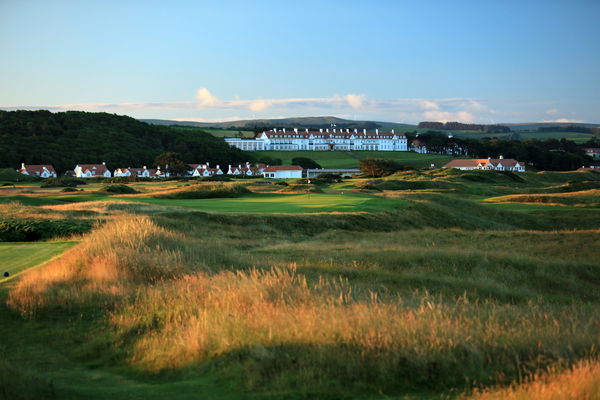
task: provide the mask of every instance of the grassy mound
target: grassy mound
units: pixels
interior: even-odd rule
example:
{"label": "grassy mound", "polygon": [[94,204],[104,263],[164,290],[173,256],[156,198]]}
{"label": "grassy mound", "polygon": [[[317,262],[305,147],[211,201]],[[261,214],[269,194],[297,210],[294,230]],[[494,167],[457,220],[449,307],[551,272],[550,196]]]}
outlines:
{"label": "grassy mound", "polygon": [[572,192],[567,192],[555,194],[538,194],[516,195],[501,196],[488,199],[485,201],[493,203],[531,203],[554,204],[578,206],[600,207],[600,190],[597,189]]}
{"label": "grassy mound", "polygon": [[113,184],[111,185],[105,186],[102,190],[109,193],[118,194],[135,194],[140,192],[131,187],[124,184]]}
{"label": "grassy mound", "polygon": [[314,185],[306,184],[291,184],[289,185],[284,187],[277,192],[286,193],[321,193],[324,191],[319,187]]}
{"label": "grassy mound", "polygon": [[154,195],[153,198],[164,199],[195,199],[218,198],[230,198],[242,196],[251,193],[251,191],[241,184],[216,182],[214,183],[202,183],[193,185],[179,189],[174,190],[168,193]]}
{"label": "grassy mound", "polygon": [[38,181],[41,179],[39,178],[19,173],[15,170],[10,168],[0,169],[0,181],[17,182],[27,182]]}
{"label": "grassy mound", "polygon": [[84,180],[80,179],[76,179],[71,177],[61,177],[59,178],[49,178],[45,180],[40,187],[44,188],[61,187],[69,187],[73,188],[79,185],[83,185],[88,184]]}

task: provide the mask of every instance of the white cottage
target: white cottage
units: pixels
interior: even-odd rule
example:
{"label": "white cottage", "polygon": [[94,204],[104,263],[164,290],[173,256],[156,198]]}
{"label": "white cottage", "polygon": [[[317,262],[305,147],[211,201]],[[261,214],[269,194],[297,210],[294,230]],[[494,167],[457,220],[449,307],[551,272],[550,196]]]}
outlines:
{"label": "white cottage", "polygon": [[57,177],[56,171],[54,169],[52,165],[26,165],[25,163],[21,163],[21,168],[17,171],[25,175],[36,176],[36,177],[47,178]]}
{"label": "white cottage", "polygon": [[81,178],[111,178],[111,172],[107,168],[104,162],[101,164],[79,164],[75,167],[74,172],[76,177]]}
{"label": "white cottage", "polygon": [[298,178],[302,178],[302,174],[303,168],[300,166],[269,166],[264,169],[263,174],[265,178],[283,179]]}

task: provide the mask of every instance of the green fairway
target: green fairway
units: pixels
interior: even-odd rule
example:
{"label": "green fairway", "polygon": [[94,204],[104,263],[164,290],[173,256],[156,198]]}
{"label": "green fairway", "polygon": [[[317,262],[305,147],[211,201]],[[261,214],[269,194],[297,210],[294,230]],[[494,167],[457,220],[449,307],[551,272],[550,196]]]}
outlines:
{"label": "green fairway", "polygon": [[136,200],[148,202],[153,204],[191,208],[197,210],[213,212],[254,213],[307,213],[330,212],[374,212],[386,210],[397,210],[403,208],[406,202],[401,200],[366,195],[352,194],[325,194],[321,193],[307,194],[287,194],[269,193],[267,194],[257,194],[236,198],[206,199],[188,199],[180,200],[145,198],[136,198]]}
{"label": "green fairway", "polygon": [[57,241],[53,242],[16,243],[0,243],[0,280],[4,280],[3,272],[7,272],[12,276],[20,272],[25,269],[38,265],[60,254],[75,245],[77,241]]}
{"label": "green fairway", "polygon": [[365,151],[343,152],[345,151],[259,151],[253,153],[259,157],[264,156],[281,159],[284,165],[288,165],[292,164],[292,159],[298,157],[306,157],[314,160],[324,168],[357,168],[361,159],[368,158],[390,159],[408,166],[417,167],[426,167],[433,163],[438,167],[443,165],[453,159],[453,156],[448,156],[432,154],[420,154],[412,152]]}

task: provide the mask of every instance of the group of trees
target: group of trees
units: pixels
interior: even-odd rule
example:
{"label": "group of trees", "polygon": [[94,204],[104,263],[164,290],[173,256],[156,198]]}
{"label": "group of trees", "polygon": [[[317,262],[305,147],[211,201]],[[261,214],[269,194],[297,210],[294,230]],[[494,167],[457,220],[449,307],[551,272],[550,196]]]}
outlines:
{"label": "group of trees", "polygon": [[[221,139],[199,130],[179,129],[167,126],[159,126],[147,124],[130,117],[104,113],[73,112],[53,113],[46,111],[0,111],[0,168],[18,168],[22,162],[29,164],[52,164],[59,173],[74,168],[77,163],[95,163],[106,162],[110,168],[125,167],[140,167],[146,164],[149,168],[157,165],[159,155],[170,152],[176,154],[176,158],[185,163],[209,161],[224,166],[252,160],[248,158],[249,154],[228,145]],[[170,167],[178,167],[176,163]]]}
{"label": "group of trees", "polygon": [[485,158],[490,157],[495,158],[501,155],[507,158],[513,158],[531,165],[540,170],[573,170],[590,164],[593,160],[583,152],[583,147],[594,147],[587,144],[582,146],[570,140],[564,139],[549,139],[541,140],[535,139],[523,140],[477,139],[463,139],[455,137],[450,138],[444,133],[430,131],[419,135],[418,139],[426,144],[429,151],[435,153],[458,155],[466,155],[476,158]]}

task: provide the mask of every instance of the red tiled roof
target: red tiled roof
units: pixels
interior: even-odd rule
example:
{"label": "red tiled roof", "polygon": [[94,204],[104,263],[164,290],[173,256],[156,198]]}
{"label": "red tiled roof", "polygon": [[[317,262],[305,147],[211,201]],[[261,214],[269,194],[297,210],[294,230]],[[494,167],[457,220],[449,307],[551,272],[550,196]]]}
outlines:
{"label": "red tiled roof", "polygon": [[83,172],[88,171],[86,170],[93,171],[95,168],[96,174],[97,175],[102,175],[106,172],[108,171],[106,165],[102,164],[78,164],[79,168],[80,167]]}
{"label": "red tiled roof", "polygon": [[484,166],[488,164],[492,164],[495,168],[499,163],[506,167],[512,167],[519,163],[520,165],[524,165],[523,163],[518,161],[514,159],[455,159],[444,165],[444,168],[463,167],[476,167],[480,165]]}
{"label": "red tiled roof", "polygon": [[22,173],[26,171],[29,175],[36,175],[36,171],[37,172],[41,175],[45,168],[51,173],[56,173],[52,165],[25,165],[25,167],[26,168],[18,170]]}
{"label": "red tiled roof", "polygon": [[265,168],[264,171],[265,172],[287,171],[301,171],[304,169],[300,166],[296,166],[295,165],[291,166],[270,166]]}

